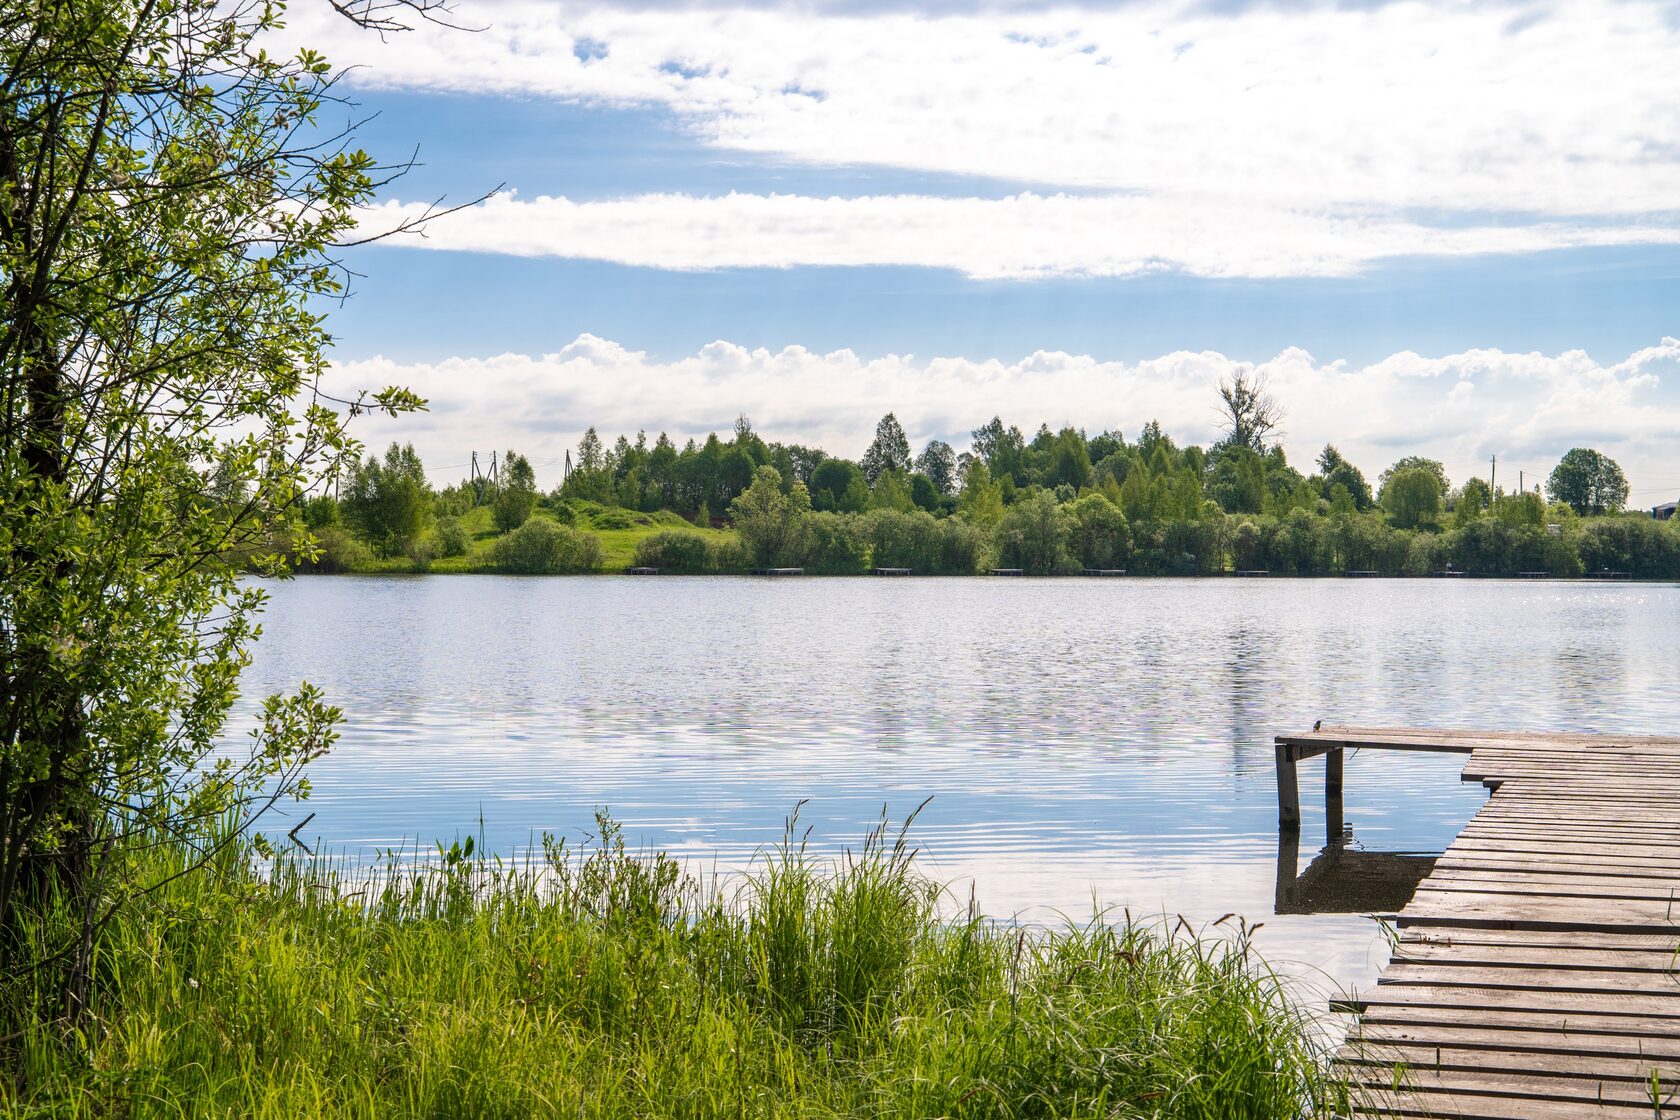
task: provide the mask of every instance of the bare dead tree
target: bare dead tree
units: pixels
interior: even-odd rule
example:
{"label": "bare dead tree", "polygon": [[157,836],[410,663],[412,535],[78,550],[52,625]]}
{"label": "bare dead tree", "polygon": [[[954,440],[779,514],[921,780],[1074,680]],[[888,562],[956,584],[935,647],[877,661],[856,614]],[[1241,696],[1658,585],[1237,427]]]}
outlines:
{"label": "bare dead tree", "polygon": [[1219,380],[1217,388],[1220,399],[1219,409],[1228,444],[1249,448],[1258,453],[1265,452],[1268,437],[1279,430],[1283,417],[1282,407],[1268,390],[1265,378],[1252,370],[1239,366]]}

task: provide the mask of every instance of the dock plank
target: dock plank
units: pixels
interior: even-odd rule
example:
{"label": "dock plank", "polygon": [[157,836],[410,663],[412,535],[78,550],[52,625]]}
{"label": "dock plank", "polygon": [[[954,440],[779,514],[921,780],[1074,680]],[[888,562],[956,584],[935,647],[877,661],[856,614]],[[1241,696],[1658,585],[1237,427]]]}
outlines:
{"label": "dock plank", "polygon": [[1399,935],[1390,961],[1373,986],[1338,1002],[1358,1015],[1335,1059],[1355,1094],[1355,1115],[1463,1117],[1467,1120],[1550,1120],[1563,1117],[1680,1117],[1680,803],[1659,793],[1680,786],[1680,737],[1336,726],[1279,739],[1279,766],[1331,751],[1440,751],[1467,754],[1461,777],[1488,786],[1488,799],[1434,864],[1394,921]]}

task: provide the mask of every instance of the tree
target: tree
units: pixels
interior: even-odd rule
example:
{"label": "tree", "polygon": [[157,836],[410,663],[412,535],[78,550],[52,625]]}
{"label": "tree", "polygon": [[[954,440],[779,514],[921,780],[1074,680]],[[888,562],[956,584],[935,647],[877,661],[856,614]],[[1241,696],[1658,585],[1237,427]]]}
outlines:
{"label": "tree", "polygon": [[882,474],[889,471],[908,474],[911,466],[909,441],[893,413],[889,412],[878,422],[875,438],[861,460],[861,468],[869,485],[873,487]]}
{"label": "tree", "polygon": [[1208,461],[1207,493],[1228,513],[1260,513],[1264,509],[1267,492],[1265,458],[1247,446],[1232,442],[1218,446]]}
{"label": "tree", "polygon": [[1099,493],[1088,493],[1069,505],[1066,510],[1071,519],[1068,549],[1085,569],[1115,569],[1123,566],[1129,551],[1129,530],[1123,514],[1109,499]]}
{"label": "tree", "polygon": [[986,464],[992,478],[1000,482],[1006,477],[1013,479],[1017,485],[1025,483],[1026,445],[1023,435],[1017,426],[1005,427],[998,416],[973,432],[972,453]]}
{"label": "tree", "polygon": [[1084,435],[1070,427],[1066,427],[1054,436],[1048,443],[1043,484],[1049,486],[1067,485],[1077,489],[1090,485],[1092,474],[1092,467]]}
{"label": "tree", "polygon": [[750,486],[729,505],[729,514],[746,553],[753,566],[761,568],[792,566],[802,557],[805,538],[804,518],[810,511],[810,499],[804,485],[796,482],[788,493],[783,493],[781,476],[773,467],[765,466],[758,469]]}
{"label": "tree", "polygon": [[930,513],[937,513],[941,508],[943,494],[925,474],[918,472],[909,477],[909,491],[911,500],[915,506]]}
{"label": "tree", "polygon": [[[123,874],[132,845],[178,842],[198,867],[277,799],[305,794],[302,766],[331,746],[338,714],[312,687],[267,699],[248,751],[222,752],[220,737],[265,593],[218,559],[238,552],[260,571],[277,574],[316,551],[302,513],[306,497],[330,485],[361,455],[344,421],[373,407],[394,414],[422,403],[398,388],[337,401],[318,392],[329,340],[319,309],[342,289],[333,246],[354,236],[359,207],[372,200],[380,171],[369,157],[316,126],[336,75],[311,51],[286,60],[263,53],[255,39],[282,19],[282,6],[45,0],[7,6],[0,42],[0,524],[4,624],[0,644],[0,974],[31,973],[30,990],[58,989],[58,1011],[73,1019],[85,1006],[96,932],[123,904],[151,886]],[[39,923],[24,943],[29,911],[59,898],[79,928]],[[218,486],[244,500],[220,502],[209,489],[211,464],[227,465]]]}
{"label": "tree", "polygon": [[609,501],[613,481],[606,451],[595,429],[591,425],[579,440],[576,466],[562,488],[564,495],[599,502]]}
{"label": "tree", "polygon": [[1480,518],[1492,504],[1493,496],[1492,491],[1486,480],[1472,475],[1463,485],[1457,493],[1453,506],[1455,528],[1461,528]]}
{"label": "tree", "polygon": [[928,478],[941,496],[953,493],[958,481],[956,455],[949,443],[935,439],[929,442],[915,464],[916,469]]}
{"label": "tree", "polygon": [[1001,487],[993,481],[985,462],[977,457],[970,461],[964,473],[963,483],[958,502],[958,515],[971,524],[984,527],[996,525],[1003,515],[1004,509]]}
{"label": "tree", "polygon": [[1040,491],[1008,507],[998,525],[996,540],[1002,566],[1019,568],[1028,574],[1049,575],[1064,564],[1069,518],[1050,493]]}
{"label": "tree", "polygon": [[1617,462],[1592,449],[1576,447],[1565,454],[1547,482],[1547,491],[1552,500],[1566,503],[1580,516],[1620,512],[1625,506],[1628,494],[1628,482]]}
{"label": "tree", "polygon": [[1329,498],[1334,488],[1339,485],[1344,488],[1355,509],[1362,511],[1372,506],[1372,496],[1370,487],[1361,471],[1343,457],[1333,445],[1327,444],[1319,456],[1317,463],[1322,483],[1323,496]]}
{"label": "tree", "polygon": [[1409,529],[1434,522],[1440,511],[1443,496],[1438,476],[1427,468],[1411,467],[1392,475],[1383,488],[1383,504],[1397,528]]}
{"label": "tree", "polygon": [[494,503],[493,514],[497,529],[505,533],[522,526],[534,510],[537,499],[537,487],[533,468],[526,457],[508,449],[500,467],[500,488]]}
{"label": "tree", "polygon": [[889,471],[880,475],[870,495],[869,509],[874,510],[887,509],[902,512],[909,512],[916,508],[907,479],[904,475],[896,471]]}
{"label": "tree", "polygon": [[351,470],[341,501],[343,515],[350,525],[378,556],[387,557],[410,551],[431,522],[433,497],[422,463],[412,444],[402,445],[392,442],[382,461],[371,457]]}
{"label": "tree", "polygon": [[1281,425],[1283,413],[1280,405],[1267,389],[1264,377],[1245,367],[1239,366],[1218,381],[1217,389],[1227,442],[1260,453],[1265,451],[1267,438]]}
{"label": "tree", "polygon": [[605,470],[606,458],[604,448],[595,428],[591,425],[579,440],[578,451],[577,471],[594,472]]}
{"label": "tree", "polygon": [[833,512],[861,512],[869,506],[869,491],[861,470],[852,462],[842,459],[825,459],[813,470],[810,488],[812,504],[815,510]]}
{"label": "tree", "polygon": [[1378,483],[1379,503],[1382,489],[1386,487],[1391,478],[1397,473],[1414,468],[1426,469],[1436,477],[1441,493],[1446,494],[1450,492],[1451,486],[1441,461],[1415,455],[1402,457],[1379,475]]}

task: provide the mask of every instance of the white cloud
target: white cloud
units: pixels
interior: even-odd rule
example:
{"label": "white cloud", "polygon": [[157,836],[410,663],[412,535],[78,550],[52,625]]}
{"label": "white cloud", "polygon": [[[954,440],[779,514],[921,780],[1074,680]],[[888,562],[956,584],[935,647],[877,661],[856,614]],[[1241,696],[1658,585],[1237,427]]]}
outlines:
{"label": "white cloud", "polygon": [[1403,2],[1364,7],[1255,5],[1229,14],[1184,2],[931,16],[903,13],[845,15],[740,7],[658,10],[598,3],[462,0],[457,19],[487,28],[475,35],[430,26],[383,42],[352,30],[323,4],[295,9],[287,39],[324,46],[335,62],[365,65],[353,80],[368,86],[521,95],[668,108],[710,145],[825,165],[879,165],[1288,209],[1416,208],[1577,215],[1633,215],[1676,210],[1680,181],[1680,28],[1662,3],[1592,0],[1542,11],[1526,5]]}
{"label": "white cloud", "polygon": [[[425,237],[407,236],[399,242],[436,249],[575,258],[677,270],[747,267],[903,265],[951,269],[979,279],[1022,279],[1057,275],[1126,276],[1166,269],[1206,277],[1264,278],[1350,275],[1376,260],[1412,254],[1436,256],[1526,252],[1582,246],[1680,242],[1680,227],[1590,227],[1550,224],[1429,229],[1414,223],[1128,196],[1015,195],[999,199],[892,196],[846,198],[731,193],[717,198],[665,193],[594,203],[545,196],[527,201],[505,194],[427,226]],[[423,214],[422,204],[388,203],[368,209],[363,227],[392,229]]]}
{"label": "white cloud", "polygon": [[[1212,385],[1235,363],[1214,352],[1178,352],[1131,364],[1043,350],[1013,362],[889,355],[868,359],[846,349],[822,355],[796,346],[773,353],[716,341],[690,357],[665,361],[586,334],[556,354],[452,359],[404,365],[381,358],[342,364],[331,374],[336,390],[404,383],[431,399],[432,412],[403,418],[358,420],[357,433],[372,446],[394,439],[413,440],[441,483],[464,474],[468,453],[512,446],[536,458],[544,486],[558,482],[560,458],[588,425],[605,434],[667,431],[676,439],[727,431],[742,411],[767,438],[815,444],[837,455],[861,455],[882,412],[895,411],[917,444],[936,436],[966,449],[969,431],[995,414],[1022,426],[1073,424],[1094,432],[1114,426],[1133,439],[1144,422],[1157,418],[1178,439],[1205,443],[1216,436]],[[1680,415],[1680,340],[1667,338],[1620,361],[1603,365],[1578,350],[1554,355],[1477,350],[1432,359],[1405,352],[1361,368],[1317,360],[1303,350],[1291,348],[1258,365],[1287,411],[1285,444],[1293,462],[1306,466],[1325,442],[1334,442],[1371,476],[1403,454],[1442,458],[1455,480],[1485,469],[1489,454],[1499,455],[1501,480],[1521,470],[1537,481],[1569,447],[1587,443],[1609,453],[1629,471],[1638,505],[1680,494],[1672,444]]]}

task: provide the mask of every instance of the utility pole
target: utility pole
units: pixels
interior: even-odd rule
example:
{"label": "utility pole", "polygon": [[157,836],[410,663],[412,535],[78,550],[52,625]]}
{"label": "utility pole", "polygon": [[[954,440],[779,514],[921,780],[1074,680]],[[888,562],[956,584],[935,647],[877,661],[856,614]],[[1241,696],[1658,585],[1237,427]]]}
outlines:
{"label": "utility pole", "polygon": [[1497,457],[1495,455],[1490,457],[1490,492],[1497,493],[1495,486]]}

